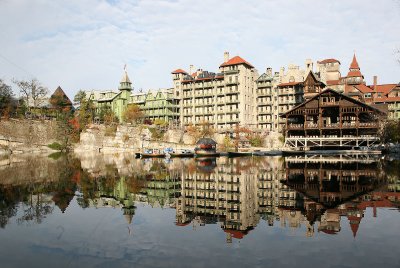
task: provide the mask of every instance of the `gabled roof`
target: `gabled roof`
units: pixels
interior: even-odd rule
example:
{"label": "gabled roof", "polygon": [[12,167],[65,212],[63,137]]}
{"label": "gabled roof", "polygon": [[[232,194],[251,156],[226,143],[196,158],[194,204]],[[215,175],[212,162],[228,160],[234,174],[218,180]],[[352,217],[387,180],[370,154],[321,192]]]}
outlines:
{"label": "gabled roof", "polygon": [[321,61],[318,61],[319,64],[333,63],[337,63],[336,62],[340,64],[340,60],[339,62],[338,60],[333,58],[328,58],[330,59],[325,59]]}
{"label": "gabled roof", "polygon": [[236,65],[243,64],[247,65],[252,68],[254,68],[254,66],[249,63],[239,56],[236,56],[232,58],[228,60],[228,61],[221,64],[220,67],[228,66],[232,65]]}
{"label": "gabled roof", "polygon": [[278,86],[278,87],[293,86],[301,84],[303,84],[303,82],[289,82],[287,83],[282,83],[276,86]]}
{"label": "gabled roof", "polygon": [[373,93],[374,91],[373,89],[363,84],[361,84],[353,86],[361,92],[364,93]]}
{"label": "gabled roof", "polygon": [[187,72],[181,69],[177,69],[172,72],[170,73],[175,74],[183,73],[181,74],[187,74]]}
{"label": "gabled roof", "polygon": [[[376,92],[380,92],[384,94],[385,95],[389,94],[391,90],[392,91],[397,85],[395,84],[383,84],[381,85],[376,85]],[[372,86],[374,85],[370,86],[370,87],[374,87]]]}
{"label": "gabled roof", "polygon": [[71,101],[59,85],[57,88],[51,96],[50,98],[56,97],[60,97],[64,100],[66,105],[72,105],[72,102]]}
{"label": "gabled roof", "polygon": [[308,76],[311,76],[314,80],[315,81],[318,83],[325,85],[325,83],[324,83],[316,76],[314,72],[310,70],[305,79],[305,81],[307,80]]}
{"label": "gabled roof", "polygon": [[357,61],[355,53],[354,53],[352,61],[350,65],[350,69],[360,69],[359,65]]}
{"label": "gabled roof", "polygon": [[273,78],[272,77],[267,75],[268,74],[264,73],[255,81],[259,82],[260,81],[271,81]]}
{"label": "gabled roof", "polygon": [[287,114],[288,114],[306,104],[320,97],[321,95],[330,92],[339,95],[345,99],[352,102],[371,109],[372,110],[374,110],[379,113],[383,114],[387,113],[377,108],[357,100],[351,97],[345,95],[330,88],[327,88],[308,100],[298,105],[286,112],[279,116],[281,116],[282,117]]}

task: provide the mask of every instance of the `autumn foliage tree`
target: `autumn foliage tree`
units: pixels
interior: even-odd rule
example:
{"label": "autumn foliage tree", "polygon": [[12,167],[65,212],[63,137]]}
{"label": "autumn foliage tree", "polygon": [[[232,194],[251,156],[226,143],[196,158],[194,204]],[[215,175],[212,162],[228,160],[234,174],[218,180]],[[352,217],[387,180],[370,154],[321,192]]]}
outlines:
{"label": "autumn foliage tree", "polygon": [[136,105],[132,104],[134,105],[129,105],[123,114],[123,118],[124,122],[134,124],[140,123],[144,116],[143,110],[142,112],[140,108],[138,105]]}

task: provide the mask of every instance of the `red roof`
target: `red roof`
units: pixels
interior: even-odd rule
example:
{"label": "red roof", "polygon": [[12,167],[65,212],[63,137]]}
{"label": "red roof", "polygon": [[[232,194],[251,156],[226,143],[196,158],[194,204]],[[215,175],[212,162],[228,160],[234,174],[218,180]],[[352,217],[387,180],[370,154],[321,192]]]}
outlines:
{"label": "red roof", "polygon": [[374,102],[400,102],[400,97],[384,97],[380,98],[376,98],[375,97]]}
{"label": "red roof", "polygon": [[239,56],[236,56],[232,58],[228,60],[228,61],[221,64],[220,67],[228,66],[232,65],[245,64],[252,68],[254,68],[254,66],[253,66],[248,62],[244,60],[244,59]]}
{"label": "red roof", "polygon": [[318,63],[323,64],[330,63],[334,63],[336,62],[340,64],[340,60],[339,62],[338,60],[333,58],[328,58],[330,59],[325,59],[321,61],[318,61]]}
{"label": "red roof", "polygon": [[353,58],[353,59],[350,66],[350,69],[360,69],[360,68],[357,61],[356,56],[354,53]]}
{"label": "red roof", "polygon": [[325,84],[330,85],[339,85],[340,84],[340,80],[329,80],[325,82],[327,83]]}
{"label": "red roof", "polygon": [[179,74],[180,73],[187,74],[187,72],[185,72],[185,71],[181,69],[178,69],[174,71],[173,70],[172,74]]}
{"label": "red roof", "polygon": [[292,86],[300,84],[302,84],[302,82],[291,82],[287,83],[282,83],[277,86],[279,87]]}
{"label": "red roof", "polygon": [[353,71],[349,71],[347,75],[347,77],[363,77],[363,76],[360,71],[361,70],[357,70]]}
{"label": "red roof", "polygon": [[[383,95],[386,95],[393,89],[398,85],[395,84],[385,84],[381,85],[376,85],[376,92],[381,92],[385,94]],[[372,87],[374,86],[369,86]]]}
{"label": "red roof", "polygon": [[365,93],[372,93],[374,92],[373,89],[363,84],[358,84],[360,85],[355,85],[355,89],[356,87],[360,92]]}

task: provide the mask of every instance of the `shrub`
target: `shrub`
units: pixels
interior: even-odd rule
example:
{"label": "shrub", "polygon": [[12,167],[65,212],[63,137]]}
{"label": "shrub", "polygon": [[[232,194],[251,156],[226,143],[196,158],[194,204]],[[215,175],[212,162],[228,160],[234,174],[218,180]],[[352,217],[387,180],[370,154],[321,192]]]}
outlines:
{"label": "shrub", "polygon": [[57,142],[53,142],[53,143],[48,145],[48,147],[54,150],[61,151],[64,149],[62,145]]}

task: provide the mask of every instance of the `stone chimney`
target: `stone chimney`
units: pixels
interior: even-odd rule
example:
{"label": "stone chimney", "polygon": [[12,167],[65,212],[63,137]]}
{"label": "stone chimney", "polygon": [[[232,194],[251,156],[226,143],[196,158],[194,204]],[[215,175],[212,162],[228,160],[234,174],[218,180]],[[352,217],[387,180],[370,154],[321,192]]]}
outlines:
{"label": "stone chimney", "polygon": [[376,93],[377,83],[377,76],[373,76],[373,89]]}
{"label": "stone chimney", "polygon": [[195,65],[190,65],[189,70],[189,75],[192,75],[193,74],[195,69],[194,66]]}
{"label": "stone chimney", "polygon": [[272,68],[270,67],[269,66],[266,70],[266,74],[268,77],[272,77]]}
{"label": "stone chimney", "polygon": [[306,67],[306,73],[310,72],[308,71],[313,71],[313,63],[311,59],[306,59],[305,63]]}
{"label": "stone chimney", "polygon": [[283,67],[280,68],[279,76],[281,77],[285,76],[284,75],[285,68]]}
{"label": "stone chimney", "polygon": [[229,52],[224,52],[224,62],[230,61],[229,60]]}

